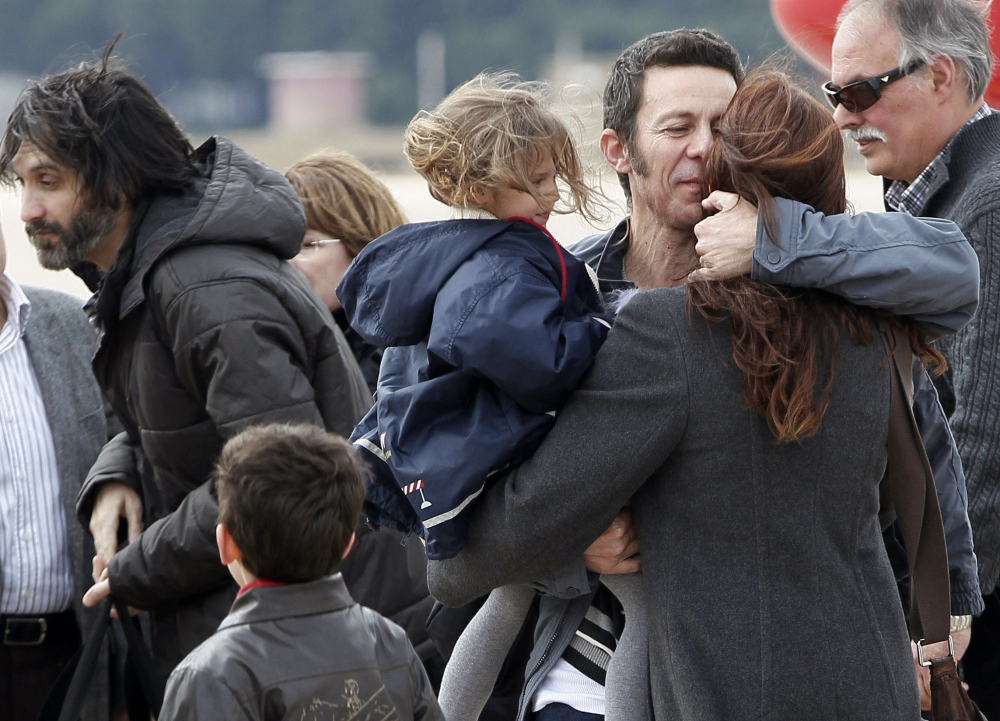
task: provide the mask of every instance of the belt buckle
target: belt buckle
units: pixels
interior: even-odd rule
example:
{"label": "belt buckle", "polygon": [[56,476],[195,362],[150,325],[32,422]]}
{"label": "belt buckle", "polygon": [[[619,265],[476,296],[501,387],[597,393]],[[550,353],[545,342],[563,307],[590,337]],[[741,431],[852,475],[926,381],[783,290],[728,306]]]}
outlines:
{"label": "belt buckle", "polygon": [[4,633],[4,645],[11,646],[34,646],[41,645],[45,640],[47,632],[47,622],[45,618],[7,618]]}

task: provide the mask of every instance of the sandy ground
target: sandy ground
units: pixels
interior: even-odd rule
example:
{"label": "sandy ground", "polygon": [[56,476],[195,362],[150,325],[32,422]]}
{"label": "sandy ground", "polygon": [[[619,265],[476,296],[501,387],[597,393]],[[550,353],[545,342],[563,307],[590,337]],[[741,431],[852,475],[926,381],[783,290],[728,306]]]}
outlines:
{"label": "sandy ground", "polygon": [[[42,286],[56,289],[85,298],[89,294],[84,284],[69,271],[56,272],[45,270],[38,265],[33,248],[28,243],[19,214],[19,200],[17,194],[5,190],[0,192],[0,222],[7,245],[7,270],[22,284]],[[422,221],[447,218],[448,208],[431,198],[422,179],[412,173],[381,176],[400,202],[411,221]],[[848,195],[856,210],[882,210],[880,181],[867,174],[853,158],[849,158]],[[556,238],[565,244],[597,231],[576,216],[554,216],[550,221],[549,226]],[[602,180],[607,194],[620,202],[622,196],[614,177],[608,176]]]}

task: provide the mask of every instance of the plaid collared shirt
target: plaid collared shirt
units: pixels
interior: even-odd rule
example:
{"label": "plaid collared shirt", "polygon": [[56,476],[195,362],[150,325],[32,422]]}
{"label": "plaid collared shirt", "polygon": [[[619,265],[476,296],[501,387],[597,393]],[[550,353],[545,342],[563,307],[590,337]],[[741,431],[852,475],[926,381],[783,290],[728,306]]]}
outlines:
{"label": "plaid collared shirt", "polygon": [[[927,202],[947,181],[948,177],[946,168],[950,155],[950,147],[954,137],[910,185],[900,180],[893,181],[885,194],[885,200],[888,207],[899,212],[903,212],[916,217],[921,216]],[[984,103],[963,128],[996,112]]]}

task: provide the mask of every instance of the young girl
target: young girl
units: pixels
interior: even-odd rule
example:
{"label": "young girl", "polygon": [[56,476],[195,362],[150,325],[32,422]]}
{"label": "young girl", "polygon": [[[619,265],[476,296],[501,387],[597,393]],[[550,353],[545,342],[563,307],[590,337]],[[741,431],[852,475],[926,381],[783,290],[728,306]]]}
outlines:
{"label": "young girl", "polygon": [[[584,184],[581,164],[568,131],[535,88],[505,75],[482,75],[454,90],[433,112],[419,114],[407,127],[405,152],[413,167],[426,179],[432,196],[452,207],[462,219],[401,226],[369,244],[356,258],[337,290],[352,327],[368,341],[387,348],[380,370],[376,404],[355,430],[352,440],[367,453],[373,469],[365,509],[370,522],[421,535],[429,559],[447,559],[461,551],[473,504],[490,479],[530,457],[554,422],[554,417],[591,364],[611,325],[588,267],[563,250],[544,227],[553,211],[595,217],[595,193]],[[497,589],[460,639],[443,678],[440,701],[449,721],[477,719],[536,591],[527,586]],[[645,644],[633,644],[644,662]],[[633,678],[646,679],[644,665]],[[639,718],[625,711],[618,718]]]}

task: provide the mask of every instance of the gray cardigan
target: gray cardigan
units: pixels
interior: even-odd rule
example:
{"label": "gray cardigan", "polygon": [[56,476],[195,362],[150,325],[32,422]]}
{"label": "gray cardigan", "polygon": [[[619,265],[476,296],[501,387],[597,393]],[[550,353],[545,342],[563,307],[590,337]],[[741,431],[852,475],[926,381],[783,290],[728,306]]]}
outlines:
{"label": "gray cardigan", "polygon": [[950,219],[958,224],[979,256],[981,279],[981,311],[965,328],[939,342],[950,367],[942,379],[942,401],[950,415],[951,424],[965,471],[968,490],[968,511],[973,530],[982,594],[987,595],[1000,586],[1000,414],[996,411],[1000,405],[1000,355],[997,350],[1000,339],[1000,259],[996,245],[1000,237],[1000,116],[995,114],[962,128],[949,146],[942,186],[929,199],[923,211],[924,215]]}
{"label": "gray cardigan", "polygon": [[464,551],[455,559],[429,564],[431,593],[448,604],[464,603],[500,583],[522,583],[541,578],[584,551],[630,497],[634,499],[650,621],[651,684],[656,717],[697,721],[763,718],[908,720],[920,718],[916,681],[895,582],[881,542],[878,491],[885,466],[889,391],[881,344],[861,349],[845,338],[839,350],[829,407],[819,434],[800,443],[776,445],[765,423],[743,400],[742,376],[732,363],[728,324],[709,327],[698,316],[689,321],[684,288],[640,293],[620,315],[587,380],[563,410],[558,423],[533,458],[481,496]]}

